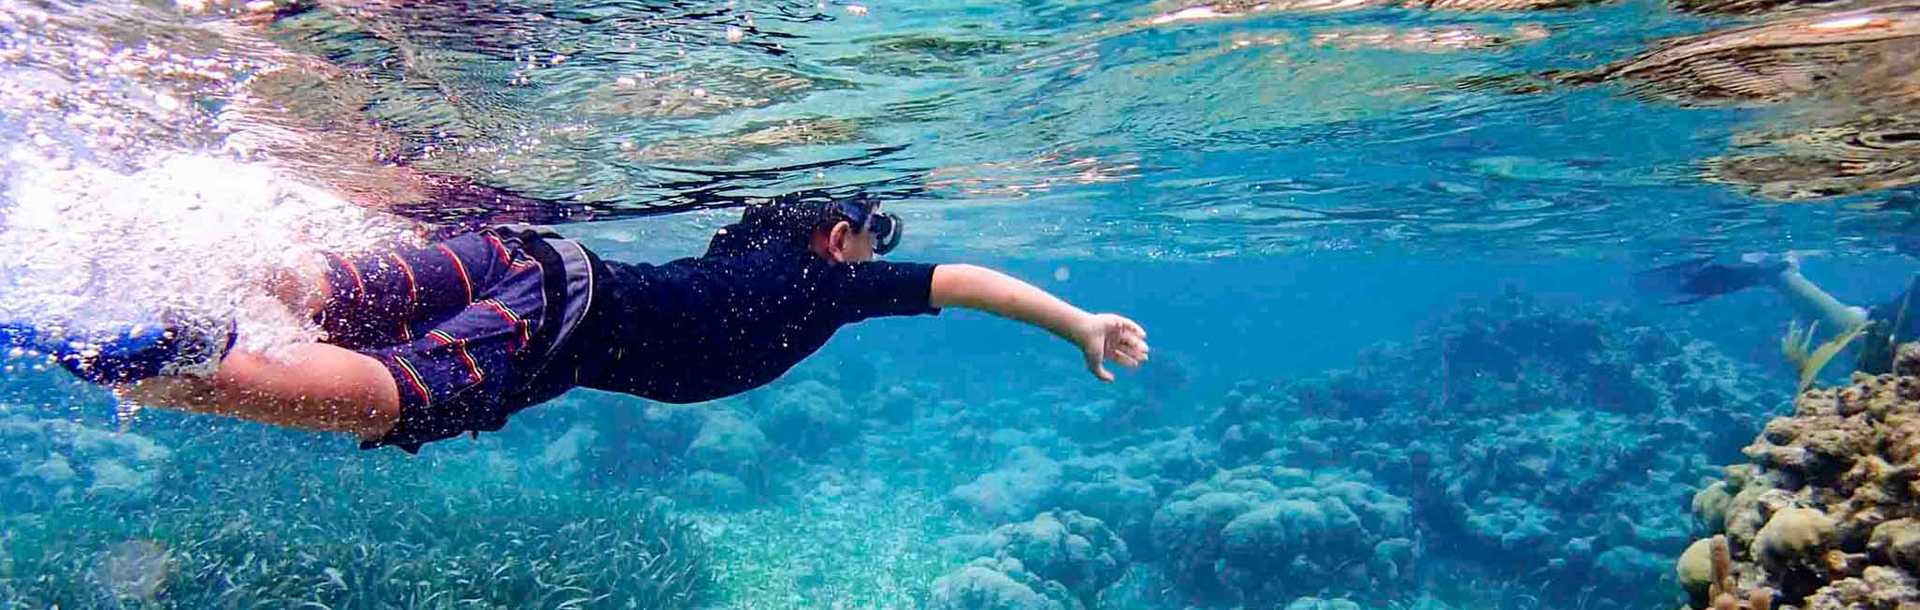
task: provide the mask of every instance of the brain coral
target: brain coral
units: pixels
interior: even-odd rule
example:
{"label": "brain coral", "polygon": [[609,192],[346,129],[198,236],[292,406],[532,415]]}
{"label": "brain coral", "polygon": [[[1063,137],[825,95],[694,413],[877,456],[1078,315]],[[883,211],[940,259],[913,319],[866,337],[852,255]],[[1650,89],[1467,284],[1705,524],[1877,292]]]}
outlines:
{"label": "brain coral", "polygon": [[1259,604],[1275,604],[1311,591],[1292,590],[1307,583],[1325,583],[1341,577],[1344,566],[1367,563],[1380,543],[1410,536],[1410,503],[1342,472],[1316,473],[1285,467],[1249,466],[1226,471],[1177,491],[1153,516],[1151,540],[1178,582],[1195,594]]}

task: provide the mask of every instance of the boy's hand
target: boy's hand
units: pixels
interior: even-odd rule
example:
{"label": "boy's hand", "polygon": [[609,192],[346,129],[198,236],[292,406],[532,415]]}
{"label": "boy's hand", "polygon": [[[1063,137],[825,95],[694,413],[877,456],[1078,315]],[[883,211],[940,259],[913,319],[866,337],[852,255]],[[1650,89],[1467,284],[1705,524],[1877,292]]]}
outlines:
{"label": "boy's hand", "polygon": [[1112,360],[1130,368],[1137,367],[1148,359],[1149,350],[1144,329],[1132,320],[1115,314],[1090,314],[1081,320],[1072,338],[1083,352],[1088,370],[1097,378],[1104,382],[1113,382],[1114,376],[1104,365],[1105,361]]}

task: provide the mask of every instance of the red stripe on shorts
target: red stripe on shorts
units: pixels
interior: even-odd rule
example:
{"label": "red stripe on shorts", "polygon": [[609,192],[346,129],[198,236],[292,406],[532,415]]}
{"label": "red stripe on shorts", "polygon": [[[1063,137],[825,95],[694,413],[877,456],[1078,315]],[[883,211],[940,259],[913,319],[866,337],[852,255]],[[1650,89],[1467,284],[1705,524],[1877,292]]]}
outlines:
{"label": "red stripe on shorts", "polygon": [[363,299],[367,293],[365,283],[358,270],[355,265],[344,257],[337,255],[329,254],[328,256],[335,258],[341,268],[345,269],[355,285],[354,300]]}
{"label": "red stripe on shorts", "polygon": [[472,303],[474,299],[474,291],[472,283],[467,270],[464,264],[454,252],[444,244],[438,244],[437,246],[451,261],[461,279],[465,289],[466,299],[466,303]]}
{"label": "red stripe on shorts", "polygon": [[408,287],[408,317],[412,317],[417,310],[419,300],[417,279],[411,266],[399,254],[390,254],[392,258],[403,272],[406,278]]}
{"label": "red stripe on shorts", "polygon": [[432,406],[432,397],[417,370],[401,356],[392,356],[394,361],[402,371],[408,383],[421,397],[423,406]]}
{"label": "red stripe on shorts", "polygon": [[507,264],[511,264],[511,257],[509,252],[502,240],[495,236],[488,234],[486,238],[499,255],[502,263]]}
{"label": "red stripe on shorts", "polygon": [[497,300],[489,299],[482,302],[490,307],[505,320],[516,328],[520,337],[520,344],[514,348],[515,352],[524,348],[530,343],[530,326],[520,315],[508,308]]}

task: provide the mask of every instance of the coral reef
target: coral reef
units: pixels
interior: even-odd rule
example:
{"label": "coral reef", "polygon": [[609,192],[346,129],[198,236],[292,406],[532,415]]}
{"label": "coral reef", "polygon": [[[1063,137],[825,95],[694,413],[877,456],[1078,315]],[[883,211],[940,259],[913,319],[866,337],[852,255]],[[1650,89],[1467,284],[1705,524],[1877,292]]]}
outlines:
{"label": "coral reef", "polygon": [[1085,607],[1061,584],[1046,580],[1026,570],[1019,560],[1008,558],[1001,559],[981,558],[935,581],[928,605],[929,610],[1080,610]]}
{"label": "coral reef", "polygon": [[1282,467],[1248,466],[1221,473],[1176,492],[1156,513],[1151,526],[1154,546],[1176,580],[1190,587],[1204,583],[1220,583],[1232,600],[1260,605],[1277,603],[1315,590],[1331,581],[1354,580],[1353,588],[1364,588],[1372,584],[1365,570],[1349,571],[1348,566],[1366,566],[1379,546],[1408,546],[1407,537],[1413,535],[1409,503],[1344,473],[1317,473]]}
{"label": "coral reef", "polygon": [[[1714,474],[1713,460],[1734,456],[1769,410],[1785,401],[1787,393],[1740,381],[1759,376],[1704,344],[1660,329],[1614,308],[1552,308],[1510,292],[1466,307],[1408,345],[1390,345],[1367,352],[1356,368],[1279,386],[1241,384],[1209,419],[1205,429],[1217,439],[1223,464],[1274,462],[1321,468],[1340,466],[1365,469],[1412,504],[1416,522],[1427,535],[1478,557],[1478,563],[1553,582],[1626,582],[1660,578],[1688,541],[1693,524],[1667,507],[1686,504],[1700,478]],[[1622,587],[1616,595],[1633,595],[1643,587]]]}
{"label": "coral reef", "polygon": [[1024,570],[1042,579],[1063,585],[1087,606],[1094,606],[1100,592],[1120,578],[1131,558],[1126,544],[1101,521],[1074,511],[1048,511],[1027,522],[1004,525],[985,535],[953,537],[944,542],[965,555],[1018,560]]}
{"label": "coral reef", "polygon": [[1010,459],[999,468],[981,475],[973,481],[954,488],[949,495],[950,503],[992,520],[1007,521],[1019,519],[1047,508],[1055,488],[1060,484],[1063,470],[1059,463],[1035,448],[1023,446],[1015,450]]}
{"label": "coral reef", "polygon": [[1857,374],[1843,387],[1807,389],[1796,398],[1793,414],[1774,419],[1744,451],[1750,462],[1726,468],[1726,479],[1701,490],[1694,499],[1695,515],[1718,536],[1695,542],[1675,568],[1696,607],[1732,608],[1735,603],[1755,609],[1774,603],[1811,610],[1890,609],[1920,604],[1920,588],[1916,588],[1916,549],[1920,549],[1920,501],[1916,501],[1914,482],[1920,479],[1920,343],[1900,346],[1891,374]]}
{"label": "coral reef", "polygon": [[830,448],[851,438],[856,430],[856,421],[838,390],[821,382],[807,380],[778,389],[770,407],[761,413],[758,423],[761,429],[771,432],[770,437],[773,442],[803,457],[817,457]]}
{"label": "coral reef", "polygon": [[0,419],[0,503],[8,508],[0,513],[0,524],[10,517],[74,502],[103,503],[136,503],[146,501],[155,493],[155,482],[169,465],[172,451],[139,434],[103,430],[64,420],[38,420],[21,415]]}
{"label": "coral reef", "polygon": [[728,405],[605,404],[601,398],[566,398],[563,405],[546,406],[542,415],[553,416],[557,411],[573,421],[592,419],[594,413],[612,421],[600,424],[602,430],[619,431],[594,434],[578,452],[579,465],[552,469],[563,479],[576,480],[591,488],[610,489],[645,487],[672,489],[694,503],[715,507],[740,508],[764,500],[769,493],[781,456],[753,419]]}
{"label": "coral reef", "polygon": [[[1886,599],[1900,565],[1920,562],[1919,515],[1898,514],[1859,535],[1841,514],[1735,478],[1695,491],[1746,445],[1788,395],[1791,381],[1766,380],[1701,343],[1608,307],[1551,307],[1512,293],[1469,303],[1408,342],[1372,348],[1352,367],[1275,383],[1251,379],[1209,399],[1178,378],[1156,393],[1121,386],[1087,392],[1072,360],[1039,374],[952,385],[882,380],[857,366],[806,365],[768,391],[706,405],[654,405],[582,393],[520,416],[513,428],[417,456],[344,455],[312,436],[270,433],[207,440],[204,427],[142,429],[174,448],[140,514],[75,501],[33,509],[4,542],[0,597],[192,608],[221,593],[246,605],[360,607],[475,598],[510,607],[684,606],[717,587],[715,606],[1001,608],[1259,607],[1304,608],[1582,607],[1599,610],[1670,605],[1680,581],[1704,608],[1724,589],[1738,608],[1753,609],[1766,570],[1851,569],[1859,582],[1819,592],[1835,600]],[[1840,476],[1857,468],[1855,428],[1823,423],[1776,429],[1814,450],[1755,449],[1812,476]],[[1734,531],[1727,569],[1715,573],[1710,546],[1687,547],[1699,525],[1676,508],[1692,501],[1701,522]],[[1,460],[13,474],[44,457],[11,453]],[[234,586],[218,591],[200,574],[234,572]],[[651,499],[644,490],[667,490],[674,506]],[[256,456],[262,444],[291,450]],[[30,420],[43,437],[54,423]],[[1834,545],[1861,536],[1859,549]]]}
{"label": "coral reef", "polygon": [[[1552,307],[1512,292],[1470,302],[1409,343],[1384,345],[1366,352],[1355,367],[1278,384],[1242,381],[1210,410],[1167,427],[1111,432],[1075,416],[1115,408],[1122,401],[1033,390],[1037,402],[942,409],[920,446],[941,447],[955,464],[994,464],[951,489],[947,503],[990,529],[1069,510],[1099,520],[1127,544],[1135,571],[1146,569],[1182,602],[1259,607],[1396,604],[1427,588],[1435,565],[1476,573],[1474,596],[1499,595],[1600,608],[1665,604],[1671,591],[1644,584],[1677,577],[1671,566],[1696,531],[1694,521],[1670,507],[1685,506],[1719,460],[1731,459],[1789,395],[1790,383],[1754,383],[1762,374],[1719,353],[1712,346],[1610,307]],[[992,532],[950,540],[950,546],[978,549]],[[992,428],[1007,420],[1057,422],[1058,427]],[[1724,489],[1699,501],[1724,504],[1733,494]],[[1031,559],[1019,556],[1027,573],[1039,572]]]}
{"label": "coral reef", "polygon": [[770,450],[768,440],[759,428],[738,413],[728,410],[716,410],[707,414],[706,420],[685,450],[686,462],[692,468],[731,477],[744,482],[750,481],[755,486],[764,486]]}

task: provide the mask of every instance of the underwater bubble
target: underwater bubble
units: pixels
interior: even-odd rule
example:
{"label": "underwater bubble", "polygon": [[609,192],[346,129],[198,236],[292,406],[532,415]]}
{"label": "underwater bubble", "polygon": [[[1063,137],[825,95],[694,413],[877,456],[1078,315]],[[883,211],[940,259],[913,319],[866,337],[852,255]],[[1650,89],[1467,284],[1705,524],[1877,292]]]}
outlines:
{"label": "underwater bubble", "polygon": [[306,328],[262,289],[261,276],[277,268],[293,267],[322,251],[350,252],[406,239],[408,225],[367,211],[270,168],[210,157],[186,156],[164,160],[144,171],[125,173],[86,164],[56,164],[39,161],[39,155],[17,149],[7,159],[20,170],[0,201],[0,247],[15,254],[0,263],[9,298],[0,303],[0,319],[66,324],[83,330],[153,319],[166,310],[234,318],[242,324],[241,340],[260,350],[304,339]]}

